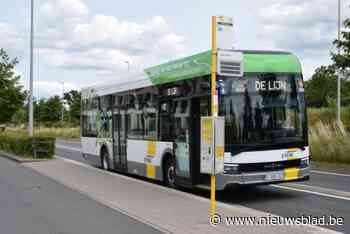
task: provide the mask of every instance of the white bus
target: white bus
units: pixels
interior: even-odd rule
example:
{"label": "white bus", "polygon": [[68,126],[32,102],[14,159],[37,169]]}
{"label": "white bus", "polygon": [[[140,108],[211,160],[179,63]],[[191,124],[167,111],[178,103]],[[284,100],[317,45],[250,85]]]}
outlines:
{"label": "white bus", "polygon": [[[210,115],[211,102],[210,93],[211,50],[148,68],[141,72],[115,78],[113,82],[82,89],[81,129],[82,133],[82,156],[91,163],[104,169],[133,174],[164,182],[169,186],[204,187],[210,184],[209,176],[200,173],[200,117]],[[256,51],[242,51],[236,50],[230,52],[235,60],[218,60],[217,88],[219,99],[219,116],[225,117],[225,134],[224,173],[217,175],[217,189],[221,190],[232,184],[264,184],[305,180],[309,179],[309,155],[307,121],[302,72],[300,63],[296,56],[288,52]],[[235,73],[235,77],[228,76]]]}

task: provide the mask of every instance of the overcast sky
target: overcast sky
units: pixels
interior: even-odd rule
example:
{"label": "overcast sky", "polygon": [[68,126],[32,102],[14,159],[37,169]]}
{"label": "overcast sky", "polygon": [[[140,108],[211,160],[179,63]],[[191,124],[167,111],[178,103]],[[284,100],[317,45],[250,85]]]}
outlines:
{"label": "overcast sky", "polygon": [[[210,15],[225,15],[233,17],[235,24],[235,49],[287,50],[297,55],[302,62],[305,78],[308,79],[319,65],[330,64],[329,55],[333,39],[337,37],[337,0],[259,0],[241,1],[237,0],[203,1],[183,0],[169,1],[151,0],[147,1],[133,0],[123,1],[105,0],[35,0],[35,32],[34,71],[35,85],[34,96],[41,97],[61,93],[63,81],[66,89],[77,89],[99,81],[117,79],[119,74],[127,72],[127,64],[123,61],[130,61],[132,70],[138,70],[145,67],[206,50],[210,49]],[[13,0],[1,2],[2,12],[0,16],[0,47],[4,48],[12,57],[17,56],[20,62],[16,71],[23,76],[21,82],[28,88],[29,71],[30,0]],[[344,19],[349,16],[349,1],[342,0],[342,11]]]}

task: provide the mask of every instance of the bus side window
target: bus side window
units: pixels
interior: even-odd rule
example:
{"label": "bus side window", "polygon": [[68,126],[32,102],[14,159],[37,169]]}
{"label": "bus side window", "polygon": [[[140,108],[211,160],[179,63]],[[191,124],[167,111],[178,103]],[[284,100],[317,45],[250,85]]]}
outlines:
{"label": "bus side window", "polygon": [[144,125],[143,112],[136,96],[134,95],[129,95],[129,100],[130,98],[129,104],[127,110],[127,119],[126,117],[127,125],[127,133],[128,139],[143,139]]}
{"label": "bus side window", "polygon": [[97,125],[99,120],[96,118],[98,110],[98,98],[89,98],[91,99],[86,99],[85,103],[86,103],[84,110],[82,114],[82,136],[85,137],[96,137],[97,135]]}
{"label": "bus side window", "polygon": [[154,99],[150,93],[145,99],[145,103],[143,108],[144,126],[144,139],[153,140],[157,140],[157,104],[154,100]]}
{"label": "bus side window", "polygon": [[164,102],[160,104],[160,137],[162,141],[172,141],[174,138],[174,114],[172,111],[172,102],[168,101],[169,102]]}

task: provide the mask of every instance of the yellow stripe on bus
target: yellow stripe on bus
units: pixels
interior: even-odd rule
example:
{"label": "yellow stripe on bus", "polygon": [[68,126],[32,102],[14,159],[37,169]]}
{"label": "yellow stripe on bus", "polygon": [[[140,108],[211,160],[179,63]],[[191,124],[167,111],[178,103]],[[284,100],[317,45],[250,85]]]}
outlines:
{"label": "yellow stripe on bus", "polygon": [[293,180],[298,178],[299,172],[299,168],[288,168],[284,170],[284,180]]}
{"label": "yellow stripe on bus", "polygon": [[147,154],[149,156],[156,156],[156,141],[148,141]]}
{"label": "yellow stripe on bus", "polygon": [[300,150],[299,148],[290,148],[289,147],[288,152],[296,152]]}
{"label": "yellow stripe on bus", "polygon": [[156,178],[156,170],[155,166],[151,164],[147,164],[147,168],[146,170],[147,176],[146,174],[147,178],[154,179]]}

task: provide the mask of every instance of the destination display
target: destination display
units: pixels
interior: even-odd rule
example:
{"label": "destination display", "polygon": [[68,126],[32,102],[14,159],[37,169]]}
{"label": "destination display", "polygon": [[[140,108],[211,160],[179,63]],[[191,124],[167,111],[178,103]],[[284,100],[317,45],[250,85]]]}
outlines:
{"label": "destination display", "polygon": [[218,86],[220,94],[225,95],[233,93],[242,93],[246,92],[250,93],[255,92],[263,93],[268,92],[276,92],[280,93],[281,92],[286,93],[293,92],[293,90],[297,90],[298,92],[302,92],[303,88],[302,84],[299,84],[298,79],[293,78],[289,75],[284,75],[272,76],[268,78],[262,78],[258,76],[253,75],[248,79],[244,78],[236,79],[230,79],[226,78],[217,80]]}
{"label": "destination display", "polygon": [[255,81],[255,90],[258,91],[286,91],[287,89],[287,83],[286,81],[278,80],[276,81]]}

